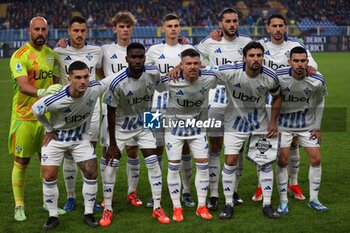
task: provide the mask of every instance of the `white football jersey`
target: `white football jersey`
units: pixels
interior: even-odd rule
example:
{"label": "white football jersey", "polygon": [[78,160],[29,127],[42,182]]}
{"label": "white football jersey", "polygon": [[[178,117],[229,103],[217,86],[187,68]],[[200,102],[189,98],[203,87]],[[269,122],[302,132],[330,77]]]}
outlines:
{"label": "white football jersey", "polygon": [[160,74],[157,68],[153,66],[145,66],[145,70],[139,79],[136,79],[129,76],[128,72],[128,68],[122,70],[116,74],[112,75],[114,78],[104,96],[103,102],[113,107],[117,108],[116,113],[116,129],[119,131],[131,132],[129,131],[139,130],[143,128],[143,113],[151,110],[153,93],[156,87],[160,82]]}
{"label": "white football jersey", "polygon": [[[237,35],[236,39],[232,41],[228,41],[223,37],[221,41],[217,41],[212,39],[208,37],[202,40],[199,44],[195,46],[197,50],[201,53],[204,58],[206,65],[212,65],[216,66],[228,64],[234,64],[238,62],[242,62],[243,56],[243,49],[251,40],[251,38]],[[213,107],[226,106],[227,101],[226,94],[226,88],[222,85],[218,85],[217,88],[210,91],[211,107]]]}
{"label": "white football jersey", "polygon": [[109,84],[110,79],[107,79],[99,81],[90,81],[89,85],[84,95],[80,98],[72,98],[68,92],[69,85],[64,87],[62,90],[55,94],[46,96],[38,100],[33,107],[33,113],[36,115],[43,115],[47,112],[50,112],[50,125],[55,131],[61,141],[80,141],[86,139],[87,133],[90,126],[91,120],[95,106],[99,96],[105,91]]}
{"label": "white football jersey", "polygon": [[126,47],[118,45],[118,44],[114,42],[114,43],[104,45],[101,47],[103,52],[103,62],[102,60],[103,65],[104,75],[107,76],[118,72],[123,69],[127,67],[128,65],[125,59],[126,55]]}
{"label": "white football jersey", "polygon": [[[175,67],[180,64],[181,60],[181,52],[189,48],[195,48],[191,45],[183,45],[179,44],[173,45],[168,45],[164,40],[163,43],[151,46],[146,53],[146,64],[156,66],[159,70],[162,76],[166,75],[167,73]],[[152,102],[152,111],[160,110],[163,114],[166,109],[167,104],[168,92],[164,92],[160,93],[156,90]]]}
{"label": "white football jersey", "polygon": [[199,44],[194,47],[200,52],[207,62],[206,66],[207,65],[218,65],[233,64],[238,62],[242,62],[243,54],[243,49],[250,41],[251,43],[251,38],[245,37],[246,36],[237,35],[236,39],[232,41],[229,41],[224,38],[220,41],[214,40],[208,37],[202,40]]}
{"label": "white football jersey", "polygon": [[[264,53],[264,65],[274,70],[285,67],[289,66],[288,62],[290,55],[290,50],[294,48],[295,47],[300,46],[306,49],[305,45],[303,44],[302,43],[299,39],[291,37],[285,37],[285,39],[283,43],[279,44],[275,44],[270,41],[272,40],[268,38],[264,38],[257,41],[262,44],[264,48],[265,52]],[[310,52],[307,50],[308,57],[309,61],[309,65],[317,69],[317,64],[315,60],[313,58]]]}
{"label": "white football jersey", "polygon": [[[201,69],[199,78],[195,82],[190,82],[186,80],[181,76],[178,81],[174,82],[172,81],[168,82],[164,82],[165,88],[169,93],[167,110],[165,115],[166,123],[170,121],[177,122],[195,119],[196,120],[204,121],[208,119],[208,96],[209,90],[217,85],[217,79],[214,73],[210,71],[202,70]],[[171,134],[181,138],[193,138],[198,136],[205,131],[205,128],[189,127],[181,127],[179,125],[171,127]]]}
{"label": "white football jersey", "polygon": [[59,77],[60,75],[60,83],[63,85],[67,85],[68,83],[69,72],[68,71],[70,65],[75,61],[81,61],[85,63],[89,68],[90,76],[90,80],[96,80],[96,68],[102,68],[102,51],[99,46],[91,45],[85,45],[83,48],[77,49],[73,47],[68,44],[66,48],[58,47],[54,49],[55,59],[56,64],[58,64],[60,72]]}
{"label": "white football jersey", "polygon": [[282,95],[282,102],[281,109],[277,124],[280,129],[284,130],[303,131],[314,128],[315,120],[315,113],[316,107],[315,103],[319,103],[327,94],[324,77],[319,73],[308,76],[300,80],[295,79],[291,75],[291,68],[284,68],[277,71],[276,73],[280,83]]}
{"label": "white football jersey", "polygon": [[266,96],[270,93],[274,96],[279,94],[280,88],[279,82],[274,71],[268,68],[263,66],[260,74],[255,77],[249,77],[245,71],[245,63],[237,63],[234,65],[227,65],[219,66],[217,70],[213,70],[220,80],[226,83],[228,102],[225,112],[225,131],[242,132],[266,131],[267,127],[267,113],[265,103]]}
{"label": "white football jersey", "polygon": [[175,45],[169,45],[164,42],[166,41],[163,41],[163,43],[151,46],[147,51],[146,54],[146,64],[153,65],[157,67],[162,75],[164,76],[165,75],[176,66],[180,64],[181,60],[181,52],[189,48],[195,48],[191,45],[183,45],[179,44]]}

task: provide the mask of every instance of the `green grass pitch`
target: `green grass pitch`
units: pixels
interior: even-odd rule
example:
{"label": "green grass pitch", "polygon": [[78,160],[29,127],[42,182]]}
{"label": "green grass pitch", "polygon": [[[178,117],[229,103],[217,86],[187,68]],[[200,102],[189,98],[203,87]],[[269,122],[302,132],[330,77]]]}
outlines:
{"label": "green grass pitch", "polygon": [[[319,213],[307,207],[307,201],[298,201],[290,197],[290,213],[275,221],[267,219],[261,212],[261,203],[256,203],[250,200],[256,188],[257,180],[255,166],[246,160],[244,172],[240,183],[239,192],[244,201],[244,205],[235,207],[233,219],[226,221],[219,220],[218,215],[224,204],[224,200],[220,186],[220,203],[219,210],[212,212],[214,218],[210,221],[204,221],[195,215],[195,209],[184,207],[184,222],[180,223],[171,222],[167,225],[161,225],[151,217],[152,210],[145,207],[134,207],[128,204],[126,200],[127,187],[125,166],[126,162],[125,157],[122,158],[118,172],[113,204],[114,210],[114,216],[113,223],[108,227],[100,227],[93,229],[82,222],[83,210],[83,199],[81,193],[81,179],[80,174],[77,183],[77,206],[76,210],[60,218],[60,225],[51,232],[188,232],[301,232],[350,232],[350,194],[350,172],[349,157],[350,153],[349,138],[349,118],[350,82],[349,53],[315,53],[314,57],[319,65],[319,71],[325,76],[329,94],[326,98],[326,109],[323,121],[322,162],[323,173],[319,199],[329,208],[329,212]],[[25,195],[27,220],[23,222],[17,222],[13,219],[14,203],[11,182],[11,174],[13,163],[13,157],[8,155],[7,142],[12,102],[12,83],[8,65],[9,59],[0,59],[0,99],[2,104],[0,118],[0,213],[0,232],[8,233],[15,232],[41,232],[42,226],[48,217],[48,213],[42,210],[42,187],[39,172],[39,160],[34,156],[27,171]],[[147,171],[142,161],[141,176],[138,188],[140,195],[145,204],[151,194],[147,176]],[[299,182],[303,189],[306,196],[308,196],[308,159],[301,148],[302,154]],[[164,173],[163,181],[162,204],[168,216],[172,217],[172,206],[166,183],[166,177]],[[59,206],[63,206],[66,196],[62,179],[62,174],[60,170],[59,185],[60,193]],[[273,204],[277,209],[278,197],[274,185]],[[101,183],[99,185],[98,202],[102,201]],[[97,218],[101,218],[101,213],[94,213]],[[101,150],[97,149],[98,158],[101,154]],[[191,194],[195,195],[194,183]],[[165,158],[162,165],[166,168]]]}

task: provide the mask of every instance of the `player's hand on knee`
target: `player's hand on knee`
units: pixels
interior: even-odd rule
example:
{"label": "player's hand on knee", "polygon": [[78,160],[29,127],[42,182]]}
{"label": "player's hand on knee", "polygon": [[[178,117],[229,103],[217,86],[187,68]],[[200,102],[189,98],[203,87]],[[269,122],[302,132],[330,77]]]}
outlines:
{"label": "player's hand on knee", "polygon": [[212,31],[211,30],[210,37],[210,38],[217,41],[221,41],[223,36],[223,31],[221,29],[217,29]]}
{"label": "player's hand on knee", "polygon": [[121,156],[121,152],[117,146],[118,145],[109,145],[109,146],[105,154],[106,165],[107,164],[112,163],[115,158],[119,159]]}

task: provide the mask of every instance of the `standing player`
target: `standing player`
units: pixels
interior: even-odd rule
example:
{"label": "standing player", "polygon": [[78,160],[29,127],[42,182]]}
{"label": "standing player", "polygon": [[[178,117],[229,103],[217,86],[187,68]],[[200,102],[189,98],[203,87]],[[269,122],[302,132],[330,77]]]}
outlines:
{"label": "standing player", "polygon": [[[15,210],[14,217],[16,221],[22,221],[26,220],[24,205],[24,197],[25,175],[32,154],[39,153],[40,155],[40,150],[44,133],[44,129],[35,118],[30,110],[35,101],[48,94],[52,94],[61,89],[61,85],[57,84],[53,85],[53,76],[54,56],[53,52],[45,43],[48,33],[48,27],[46,19],[42,17],[35,17],[29,22],[28,33],[30,38],[28,42],[13,54],[10,61],[10,67],[12,74],[14,86],[13,109],[12,111],[11,124],[8,141],[9,153],[14,155],[14,164],[12,172],[12,184],[15,202]],[[60,214],[64,214],[65,211],[60,210]]]}
{"label": "standing player", "polygon": [[[165,75],[177,65],[180,63],[180,53],[188,48],[194,48],[190,45],[183,45],[179,43],[179,35],[181,31],[180,24],[180,18],[174,14],[166,14],[162,19],[162,30],[165,35],[165,39],[163,43],[151,46],[146,53],[146,64],[157,66],[162,76]],[[192,161],[188,145],[186,142],[183,148],[181,160],[181,175],[183,187],[182,198],[182,202],[188,207],[193,207],[196,205],[191,197],[190,193],[192,170]],[[153,111],[159,110],[161,113],[165,113],[166,107],[167,106],[168,92],[164,92],[160,93],[156,91],[153,97]],[[162,156],[164,148],[164,129],[157,129],[155,133],[157,141],[157,154],[160,165],[162,163]],[[146,206],[151,206],[148,202]]]}
{"label": "standing player", "polygon": [[196,127],[195,124],[186,126],[186,123],[193,120],[202,122],[208,119],[207,111],[209,90],[215,86],[217,81],[213,72],[201,71],[200,55],[194,48],[184,50],[181,54],[181,66],[183,71],[180,78],[177,82],[165,82],[167,90],[169,94],[168,105],[165,116],[166,122],[172,122],[171,127],[165,129],[165,138],[166,150],[168,157],[168,174],[167,178],[168,186],[173,205],[173,220],[179,222],[183,221],[183,210],[180,201],[180,194],[181,186],[179,170],[181,166],[181,153],[184,143],[187,142],[193,154],[196,165],[196,171],[195,184],[197,192],[198,204],[196,214],[203,219],[209,220],[213,218],[205,206],[209,182],[208,155],[208,145],[205,127]]}
{"label": "standing player", "polygon": [[[270,38],[265,38],[258,41],[263,45],[265,50],[264,59],[264,65],[274,70],[288,66],[289,66],[288,62],[290,50],[297,46],[306,47],[298,39],[286,36],[287,26],[286,20],[281,14],[273,14],[268,18],[267,30],[270,35]],[[290,185],[288,185],[288,190],[296,199],[303,200],[305,199],[297,180],[298,176],[300,160],[297,138],[295,138],[291,146],[289,169],[290,175]],[[309,61],[308,72],[309,73],[314,75],[317,69],[317,64],[312,57],[310,52],[307,51]],[[258,201],[262,200],[262,190],[259,184],[252,198],[253,201]],[[216,40],[221,40],[220,35],[221,31],[213,31],[210,36]],[[267,98],[267,106],[270,107],[270,103],[271,98]]]}
{"label": "standing player", "polygon": [[[103,57],[103,65],[104,75],[107,76],[115,74],[127,67],[126,56],[126,48],[131,42],[131,36],[133,32],[136,21],[135,17],[128,11],[121,11],[116,14],[112,21],[114,33],[116,33],[117,41],[110,44],[102,45]],[[107,164],[106,161],[105,154],[109,144],[109,139],[107,121],[107,105],[102,102],[102,118],[100,136],[101,141],[100,141],[104,151],[100,163],[100,167],[103,186],[104,204],[105,210],[100,221],[100,225],[107,226],[111,223],[112,215],[112,203],[113,193],[116,179],[117,163],[111,163]],[[142,202],[136,193],[136,190],[139,178],[140,162],[137,152],[138,148],[135,146],[126,145],[126,150],[128,158],[127,163],[128,191],[127,199],[133,206],[141,206]]]}
{"label": "standing player", "polygon": [[321,158],[320,154],[321,132],[321,123],[324,107],[324,97],[328,94],[325,85],[325,81],[320,73],[309,75],[307,74],[308,58],[307,51],[302,47],[294,47],[290,52],[289,65],[292,67],[279,69],[277,73],[280,82],[282,93],[282,100],[281,111],[278,120],[278,126],[282,133],[280,152],[277,163],[277,178],[276,178],[280,196],[280,200],[278,212],[284,214],[289,212],[288,206],[287,191],[288,174],[287,171],[288,159],[290,151],[290,145],[294,136],[298,136],[299,141],[301,146],[305,148],[310,160],[309,177],[309,186],[310,194],[309,207],[319,211],[328,211],[328,208],[320,203],[318,199],[318,195],[321,179]]}
{"label": "standing player", "polygon": [[[232,217],[233,211],[233,202],[232,198],[236,180],[237,160],[239,152],[244,142],[252,132],[267,132],[267,137],[272,137],[278,134],[276,123],[280,108],[281,103],[280,86],[274,71],[266,67],[262,66],[263,60],[264,49],[260,43],[256,42],[249,42],[243,49],[243,59],[244,63],[236,63],[234,66],[228,65],[219,66],[219,71],[214,72],[226,83],[228,100],[225,117],[225,132],[224,136],[225,154],[225,162],[222,174],[222,181],[226,204],[219,216],[222,219],[228,219]],[[274,210],[271,204],[271,197],[273,185],[273,176],[272,165],[264,165],[260,171],[260,179],[263,190],[263,212],[267,217],[275,219],[279,217],[278,213]],[[273,97],[271,118],[268,122],[267,115],[267,111],[265,105],[265,100],[269,92]]]}
{"label": "standing player", "polygon": [[[98,223],[93,215],[93,211],[97,190],[97,180],[98,168],[95,150],[90,140],[89,129],[95,108],[96,103],[99,101],[99,97],[107,88],[111,79],[106,79],[100,82],[89,79],[90,73],[90,68],[84,63],[80,61],[75,61],[68,67],[69,79],[68,77],[69,84],[61,91],[56,94],[41,99],[33,105],[32,110],[35,116],[45,128],[46,132],[42,149],[41,167],[44,175],[43,193],[49,210],[49,217],[47,221],[43,226],[43,230],[47,230],[52,228],[59,224],[57,212],[57,202],[59,194],[57,183],[57,179],[59,167],[66,152],[69,152],[73,159],[79,166],[83,174],[83,186],[82,190],[85,208],[83,221],[92,227],[97,227]],[[50,122],[45,115],[46,112],[50,112]]]}
{"label": "standing player", "polygon": [[124,148],[125,144],[131,140],[135,141],[141,150],[145,160],[154,203],[152,216],[162,223],[166,224],[171,221],[165,214],[160,205],[162,181],[161,172],[156,153],[156,141],[154,135],[150,129],[143,128],[143,115],[145,111],[150,111],[152,98],[156,85],[160,83],[160,74],[156,67],[149,66],[145,66],[145,49],[143,45],[138,43],[131,43],[127,48],[127,53],[126,60],[128,63],[128,68],[117,73],[114,78],[107,92],[104,97],[104,101],[107,105],[108,115],[108,127],[110,139],[110,144],[106,153],[106,164],[110,163],[118,165],[121,155],[120,151]]}
{"label": "standing player", "polygon": [[[237,11],[232,8],[226,8],[219,15],[220,20],[219,25],[222,30],[223,37],[221,41],[214,40],[208,37],[198,44],[196,47],[204,57],[209,60],[209,65],[216,65],[233,64],[242,61],[242,51],[244,46],[251,41],[251,39],[238,34],[239,20]],[[208,204],[208,208],[215,211],[218,207],[218,202],[219,198],[218,187],[220,172],[220,156],[223,140],[223,127],[221,130],[215,129],[209,129],[209,140],[210,144],[209,155],[210,191],[210,200]],[[209,118],[213,118],[224,121],[224,112],[227,104],[226,93],[226,89],[224,85],[218,85],[216,88],[211,90],[209,96]],[[237,190],[240,178],[242,174],[243,166],[243,154],[240,152],[239,164],[236,173],[236,184],[233,199],[235,204],[243,204],[243,200],[239,197]]]}
{"label": "standing player", "polygon": [[[70,37],[66,48],[58,47],[54,49],[55,56],[57,64],[59,67],[59,72],[61,83],[64,85],[68,84],[68,79],[69,75],[68,68],[74,61],[82,61],[88,65],[91,77],[91,80],[96,80],[96,72],[102,73],[102,51],[99,46],[89,45],[86,43],[87,31],[87,24],[85,19],[79,16],[75,16],[71,18],[68,30],[68,33]],[[76,174],[77,176],[76,165],[72,157],[68,153],[65,157],[63,165],[63,171],[67,194],[67,201],[64,207],[64,209],[68,212],[72,211],[75,207],[76,199],[75,192]],[[97,101],[88,134],[95,149],[98,138],[100,114],[100,102]]]}
{"label": "standing player", "polygon": [[[295,47],[299,46],[306,47],[298,39],[286,36],[287,26],[286,19],[282,15],[278,14],[274,14],[269,17],[267,27],[267,31],[270,35],[269,39],[265,38],[258,41],[263,45],[265,50],[264,57],[264,65],[274,70],[289,66],[289,63],[288,63],[290,51]],[[289,173],[290,178],[288,188],[289,193],[299,200],[304,200],[305,198],[302,192],[301,188],[298,184],[298,176],[300,160],[299,147],[297,137],[294,137],[290,152]],[[314,74],[317,69],[317,64],[313,58],[312,59],[311,52],[307,51],[309,61],[308,72]],[[254,196],[252,198],[253,201],[258,201],[262,200],[262,191],[260,185],[259,185]],[[267,102],[268,106],[271,104]]]}

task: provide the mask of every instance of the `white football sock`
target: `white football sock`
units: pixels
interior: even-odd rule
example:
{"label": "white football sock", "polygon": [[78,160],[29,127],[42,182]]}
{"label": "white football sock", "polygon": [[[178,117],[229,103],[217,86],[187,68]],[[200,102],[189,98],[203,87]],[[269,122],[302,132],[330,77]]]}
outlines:
{"label": "white football sock", "polygon": [[223,191],[225,198],[226,204],[233,206],[233,196],[235,183],[236,175],[236,166],[231,166],[224,164],[224,167],[222,173],[222,177]]}
{"label": "white football sock", "polygon": [[263,206],[270,205],[271,203],[271,199],[273,187],[273,173],[272,166],[270,165],[269,165],[262,167],[260,170],[260,180],[263,196]]}
{"label": "white football sock", "polygon": [[158,160],[156,155],[152,155],[145,158],[146,167],[148,168],[148,174],[149,182],[151,186],[152,196],[154,202],[153,206],[154,210],[160,207],[160,203],[162,186],[162,181],[161,170],[159,165]]}
{"label": "white football sock", "polygon": [[186,155],[182,155],[181,163],[181,169],[180,171],[183,188],[182,194],[183,193],[190,193],[191,184],[192,170],[192,158],[190,154]]}
{"label": "white football sock", "polygon": [[210,196],[213,197],[219,197],[218,189],[219,179],[221,169],[220,162],[220,152],[209,152],[209,171],[210,189]]}
{"label": "white football sock", "polygon": [[112,163],[110,163],[106,166],[104,174],[103,192],[104,202],[105,208],[111,211],[112,211],[112,201],[115,184],[116,179],[116,175],[119,165],[119,160],[113,158]]}
{"label": "white football sock", "polygon": [[127,163],[127,168],[128,186],[128,194],[129,194],[136,191],[139,179],[140,167],[140,162],[139,157],[138,157],[134,159],[132,158],[128,158]]}
{"label": "white football sock", "polygon": [[84,211],[84,215],[88,214],[92,214],[93,212],[94,205],[96,200],[96,196],[98,188],[97,183],[97,179],[93,180],[89,180],[84,177],[83,180],[83,186],[82,191],[84,199],[84,207],[85,207]]}
{"label": "white football sock", "polygon": [[168,187],[170,194],[171,199],[173,204],[173,208],[181,208],[180,197],[181,183],[179,171],[180,171],[181,163],[173,163],[169,162],[168,165],[168,172],[167,179]]}
{"label": "white football sock", "polygon": [[290,149],[289,164],[289,171],[290,181],[290,185],[297,185],[298,183],[298,176],[300,163],[300,159],[299,148],[297,147],[296,149],[292,148]]}
{"label": "white football sock", "polygon": [[276,179],[277,185],[279,193],[280,199],[282,201],[288,201],[287,193],[287,189],[288,175],[287,166],[281,167],[278,165],[277,164]]}
{"label": "white football sock", "polygon": [[76,198],[75,191],[76,180],[77,174],[77,169],[76,164],[72,156],[68,156],[64,158],[63,167],[63,173],[65,185],[67,193],[67,199],[70,198]]}
{"label": "white football sock", "polygon": [[206,163],[196,163],[196,171],[195,184],[197,192],[198,203],[198,207],[205,205],[203,206],[205,206],[209,183],[209,173],[208,162]]}
{"label": "white football sock", "polygon": [[309,187],[310,197],[310,201],[318,200],[318,194],[320,186],[321,178],[322,171],[321,164],[320,165],[315,167],[311,165],[310,164],[309,171]]}
{"label": "white football sock", "polygon": [[43,190],[44,202],[47,206],[49,212],[49,216],[52,217],[58,217],[58,208],[57,204],[59,196],[59,191],[57,185],[57,180],[51,181],[47,181],[43,180]]}

